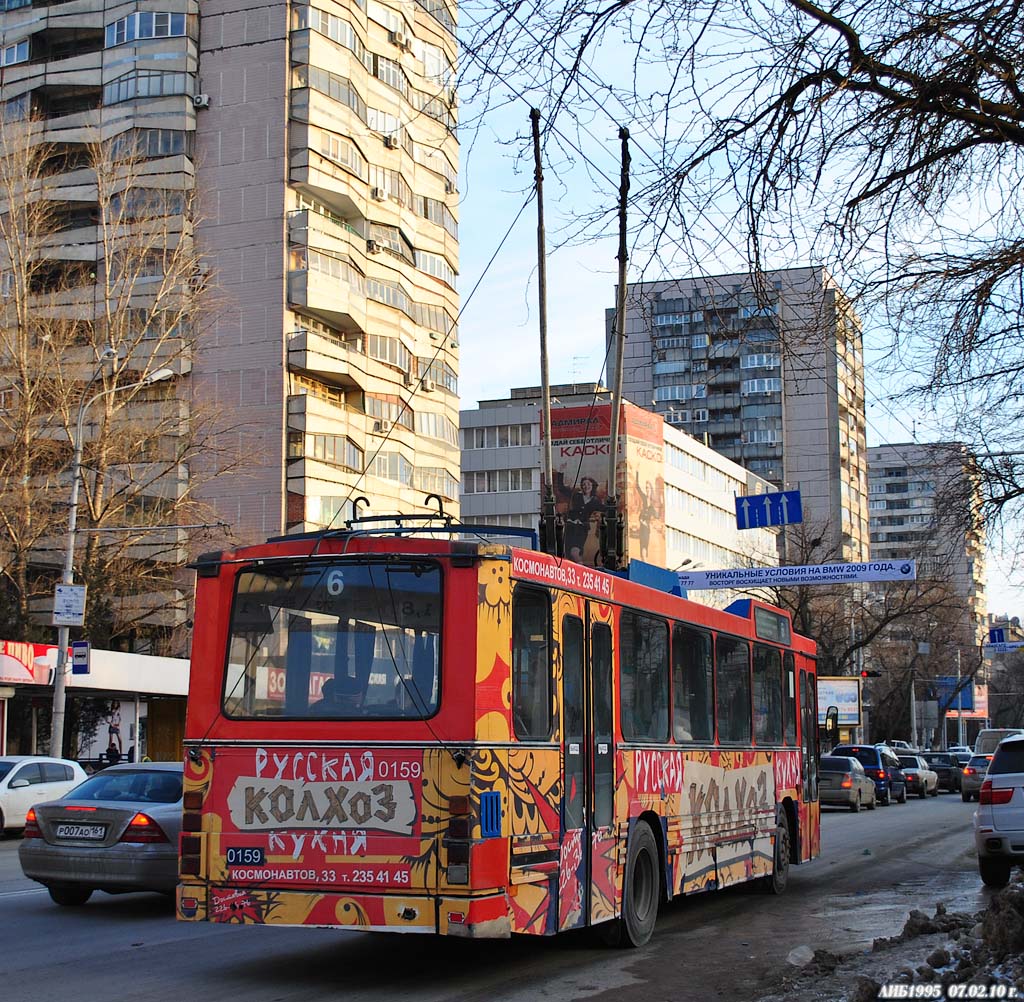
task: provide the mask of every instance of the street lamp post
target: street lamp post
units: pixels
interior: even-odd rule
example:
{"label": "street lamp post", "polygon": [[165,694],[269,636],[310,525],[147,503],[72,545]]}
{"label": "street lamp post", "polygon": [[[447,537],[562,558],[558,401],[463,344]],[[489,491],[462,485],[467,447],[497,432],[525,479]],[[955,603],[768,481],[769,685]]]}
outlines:
{"label": "street lamp post", "polygon": [[[74,584],[74,554],[76,537],[78,504],[81,481],[85,413],[92,404],[103,397],[119,392],[138,388],[174,377],[173,370],[166,368],[156,370],[138,382],[106,388],[87,398],[88,391],[100,376],[106,363],[116,358],[116,351],[108,346],[100,356],[100,364],[85,387],[78,409],[73,446],[72,475],[68,522],[62,578],[62,585]],[[63,758],[63,737],[66,701],[66,685],[67,653],[69,645],[69,626],[63,624],[58,628],[57,653],[51,723],[50,756]]]}

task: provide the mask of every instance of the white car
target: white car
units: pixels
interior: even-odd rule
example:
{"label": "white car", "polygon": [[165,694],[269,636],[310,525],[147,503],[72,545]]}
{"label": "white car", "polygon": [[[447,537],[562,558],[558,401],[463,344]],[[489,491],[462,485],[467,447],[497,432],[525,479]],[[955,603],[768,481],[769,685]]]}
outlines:
{"label": "white car", "polygon": [[0,756],[0,833],[6,830],[24,828],[27,811],[36,804],[62,796],[87,778],[87,774],[77,762],[61,759],[39,756]]}
{"label": "white car", "polygon": [[988,887],[1003,887],[1009,882],[1012,866],[1024,864],[1024,735],[1006,738],[997,747],[980,790],[979,807],[974,816],[975,839],[981,878]]}

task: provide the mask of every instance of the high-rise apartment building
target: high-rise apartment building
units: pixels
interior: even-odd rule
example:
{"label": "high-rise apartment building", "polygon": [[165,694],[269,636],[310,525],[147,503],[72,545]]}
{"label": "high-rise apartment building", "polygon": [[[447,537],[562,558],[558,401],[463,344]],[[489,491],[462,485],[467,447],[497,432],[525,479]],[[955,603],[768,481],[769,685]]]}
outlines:
{"label": "high-rise apartment building", "polygon": [[959,624],[948,624],[950,634],[972,651],[985,637],[988,624],[985,564],[985,530],[980,518],[980,495],[969,452],[959,443],[908,443],[873,446],[868,451],[870,505],[871,559],[916,559],[918,578],[946,581],[962,607]]}
{"label": "high-rise apartment building", "polygon": [[366,495],[374,511],[423,510],[424,495],[438,493],[455,512],[459,471],[455,278],[458,266],[454,69],[456,54],[454,9],[441,0],[389,3],[378,0],[246,5],[211,0],[202,5],[198,71],[191,88],[203,106],[195,112],[199,187],[210,203],[197,235],[229,303],[197,365],[201,397],[236,412],[257,435],[250,477],[220,484],[210,494],[223,518],[254,535],[323,526],[346,516],[353,496]]}
{"label": "high-rise apartment building", "polygon": [[[627,406],[622,431],[621,485],[626,527],[626,555],[672,569],[716,569],[775,563],[776,557],[775,533],[769,529],[737,530],[734,495],[761,493],[770,488],[766,482],[684,433],[655,418],[654,433],[636,449],[629,445],[632,407]],[[538,529],[541,499],[541,401],[538,387],[514,388],[508,398],[482,401],[477,409],[460,412],[462,448],[462,516],[464,521]],[[567,521],[566,549],[572,548],[573,504],[585,510],[584,480],[594,481],[594,494],[602,499],[607,484],[609,391],[595,384],[566,384],[551,386],[557,403],[552,406],[553,445],[556,497]],[[596,525],[580,526],[582,533],[577,560],[593,564],[599,541]],[[724,606],[736,596],[728,591],[704,591],[691,595],[708,605]]]}
{"label": "high-rise apartment building", "polygon": [[[58,204],[58,225],[46,253],[71,275],[74,292],[60,303],[83,321],[81,385],[88,381],[106,337],[101,318],[109,284],[118,271],[100,239],[102,204],[89,148],[100,142],[136,157],[130,186],[161,193],[162,214],[187,212],[166,230],[175,246],[186,240],[197,252],[192,285],[215,288],[207,313],[182,333],[173,381],[154,388],[147,403],[177,408],[183,427],[200,412],[223,419],[218,447],[243,454],[237,475],[204,478],[198,492],[241,541],[336,523],[352,511],[352,498],[366,496],[373,512],[424,510],[425,495],[437,494],[457,513],[459,472],[456,333],[458,252],[454,5],[444,1],[318,0],[285,3],[178,0],[5,0],[0,11],[0,100],[5,123],[29,122],[47,148],[44,196]],[[122,191],[105,204],[132,205],[131,224],[151,229],[152,199]],[[165,254],[149,247],[144,276],[150,290],[168,283]],[[176,471],[187,494],[190,473],[202,473],[202,458]],[[136,344],[134,367],[148,368],[144,345]],[[194,190],[198,212],[187,209]]]}
{"label": "high-rise apartment building", "polygon": [[[624,396],[636,404],[651,410],[778,488],[802,491],[805,539],[822,556],[858,561],[868,558],[868,518],[864,388],[861,325],[848,299],[825,268],[809,267],[767,272],[755,281],[747,273],[630,284],[626,296],[624,372]],[[607,311],[607,335],[612,336],[614,309]]]}

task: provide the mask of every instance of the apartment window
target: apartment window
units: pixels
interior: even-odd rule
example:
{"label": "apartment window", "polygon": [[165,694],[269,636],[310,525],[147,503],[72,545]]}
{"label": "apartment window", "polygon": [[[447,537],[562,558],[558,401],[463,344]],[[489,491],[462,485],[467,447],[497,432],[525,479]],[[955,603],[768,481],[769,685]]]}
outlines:
{"label": "apartment window", "polygon": [[368,164],[365,158],[350,140],[342,136],[321,129],[320,136],[320,151],[323,156],[345,168],[365,181],[368,175]]}
{"label": "apartment window", "polygon": [[707,394],[706,385],[682,384],[676,384],[667,386],[657,387],[655,391],[655,401],[667,401],[697,399],[705,398]]}
{"label": "apartment window", "polygon": [[464,449],[478,449],[517,446],[528,446],[533,444],[533,424],[516,424],[468,428],[464,428]]}
{"label": "apartment window", "polygon": [[368,356],[398,368],[403,372],[409,372],[412,355],[406,346],[397,338],[378,335],[368,335],[366,339]]}
{"label": "apartment window", "polygon": [[465,473],[463,477],[463,494],[469,494],[519,492],[535,490],[533,469],[502,469],[504,470],[474,471]]}
{"label": "apartment window", "polygon": [[291,248],[291,270],[296,271],[308,270],[324,274],[343,282],[359,291],[363,291],[363,277],[350,262],[326,252],[311,248]]}
{"label": "apartment window", "polygon": [[397,397],[381,396],[367,394],[364,399],[364,405],[365,413],[369,416],[397,423],[411,431],[414,427],[414,419],[412,411],[401,403]]}
{"label": "apartment window", "polygon": [[778,368],[781,363],[781,356],[777,353],[760,353],[743,356],[740,361],[741,368]]}
{"label": "apartment window", "polygon": [[395,452],[381,452],[376,455],[371,463],[370,473],[374,476],[411,486],[412,482],[414,469],[412,464],[402,454]]}
{"label": "apartment window", "polygon": [[745,380],[741,382],[741,395],[749,395],[759,393],[782,392],[782,378],[765,378],[763,379],[757,379]]}
{"label": "apartment window", "polygon": [[446,442],[454,446],[458,446],[458,430],[456,425],[445,415],[428,412],[418,411],[416,415],[416,430],[418,434]]}
{"label": "apartment window", "polygon": [[413,249],[397,227],[374,223],[369,227],[369,238],[377,243],[381,247],[394,255],[411,264],[415,261]]}
{"label": "apartment window", "polygon": [[414,474],[414,486],[425,493],[436,493],[446,498],[455,499],[459,494],[459,481],[447,470],[440,467],[416,467]]}
{"label": "apartment window", "polygon": [[139,98],[189,94],[193,89],[191,75],[183,72],[166,72],[146,70],[138,70],[124,75],[103,86],[103,104],[110,105]]}
{"label": "apartment window", "polygon": [[316,8],[305,6],[296,6],[293,10],[293,30],[311,29],[327,37],[353,52],[362,63],[367,64],[367,54],[364,45],[350,23],[338,16]]}
{"label": "apartment window", "polygon": [[426,197],[422,197],[421,201],[418,195],[416,200],[420,215],[441,226],[453,237],[458,238],[458,227],[456,219],[445,203],[439,200]]}
{"label": "apartment window", "polygon": [[363,468],[363,451],[345,436],[322,434],[307,434],[305,445],[305,456],[360,472]]}
{"label": "apartment window", "polygon": [[186,15],[167,12],[154,12],[140,11],[128,15],[106,26],[105,46],[108,48],[128,42],[144,39],[183,36],[186,34]]}
{"label": "apartment window", "polygon": [[440,280],[454,290],[456,282],[456,273],[444,257],[420,251],[415,252],[416,267]]}
{"label": "apartment window", "polygon": [[452,393],[458,393],[457,375],[454,370],[445,362],[440,359],[421,357],[418,360],[420,374],[425,379],[433,380],[436,385]]}
{"label": "apartment window", "polygon": [[9,386],[0,388],[0,412],[6,412],[10,410],[14,402],[14,388]]}
{"label": "apartment window", "polygon": [[399,64],[393,60],[377,55],[373,55],[373,72],[376,77],[400,93],[408,100],[409,94],[409,85],[404,73]]}
{"label": "apartment window", "polygon": [[168,129],[137,129],[128,131],[116,137],[112,145],[112,151],[115,158],[125,157],[154,158],[165,156],[185,154],[190,156],[192,152],[192,141],[194,133]]}
{"label": "apartment window", "polygon": [[366,294],[370,299],[398,309],[412,317],[412,303],[406,291],[396,282],[371,278],[366,280]]}
{"label": "apartment window", "polygon": [[315,66],[301,65],[293,69],[293,86],[300,88],[306,87],[319,92],[348,107],[363,121],[367,121],[367,111],[365,103],[350,81],[345,78]]}
{"label": "apartment window", "polygon": [[0,63],[3,67],[20,63],[27,62],[29,58],[29,42],[27,39],[4,47],[0,52]]}

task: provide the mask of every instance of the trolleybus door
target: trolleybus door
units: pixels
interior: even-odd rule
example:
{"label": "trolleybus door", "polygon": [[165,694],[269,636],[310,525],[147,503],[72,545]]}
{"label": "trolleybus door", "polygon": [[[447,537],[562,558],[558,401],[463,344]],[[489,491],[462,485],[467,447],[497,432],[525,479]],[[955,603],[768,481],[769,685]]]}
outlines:
{"label": "trolleybus door", "polygon": [[615,839],[613,821],[614,767],[612,728],[612,636],[609,624],[594,620],[592,608],[588,608],[586,624],[576,616],[566,616],[562,623],[562,680],[564,785],[562,839],[559,873],[559,929],[572,928],[615,917]]}

